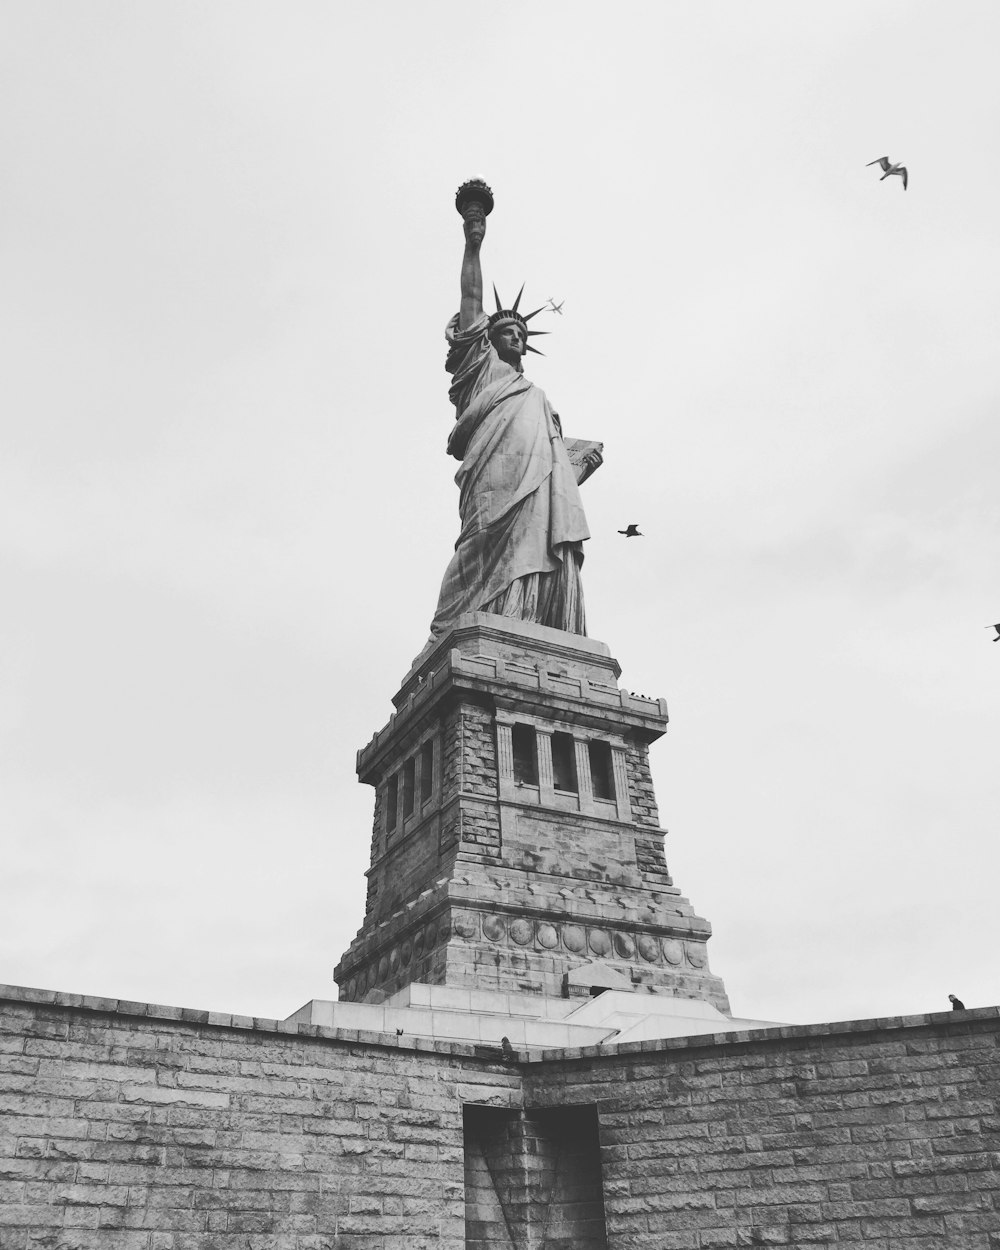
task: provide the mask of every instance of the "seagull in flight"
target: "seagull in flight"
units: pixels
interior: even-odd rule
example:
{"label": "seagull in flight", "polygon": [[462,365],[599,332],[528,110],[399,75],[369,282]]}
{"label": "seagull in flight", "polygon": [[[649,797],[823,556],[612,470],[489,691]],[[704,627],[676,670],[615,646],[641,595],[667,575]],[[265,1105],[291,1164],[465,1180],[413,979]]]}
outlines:
{"label": "seagull in flight", "polygon": [[996,623],[998,624],[988,625],[984,628],[990,629],[994,629],[996,632],[996,637],[990,640],[995,642],[1000,641],[1000,623]]}
{"label": "seagull in flight", "polygon": [[892,164],[887,156],[885,156],[874,161],[868,163],[869,166],[876,164],[880,165],[884,171],[880,181],[893,174],[902,176],[904,191],[907,187],[908,181],[908,175],[906,167],[901,164]]}
{"label": "seagull in flight", "polygon": [[548,304],[552,312],[563,316],[562,310],[565,300],[564,300],[557,305],[555,302],[553,297],[549,297]]}
{"label": "seagull in flight", "polygon": [[637,536],[644,536],[639,530],[637,524],[629,524],[626,529],[617,531],[620,534],[629,538]]}

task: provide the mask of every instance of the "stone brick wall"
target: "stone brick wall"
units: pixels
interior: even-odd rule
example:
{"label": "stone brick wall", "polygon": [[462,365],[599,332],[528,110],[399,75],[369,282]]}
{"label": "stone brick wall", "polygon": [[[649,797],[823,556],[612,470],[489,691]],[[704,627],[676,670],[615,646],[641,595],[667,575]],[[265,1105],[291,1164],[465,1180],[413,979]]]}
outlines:
{"label": "stone brick wall", "polygon": [[[372,833],[370,863],[376,863],[384,851],[385,837],[384,833],[385,815],[385,796],[381,787],[376,787]],[[380,879],[378,874],[371,874],[368,879],[366,891],[365,914],[369,914],[376,909],[379,899]]]}
{"label": "stone brick wall", "polygon": [[496,802],[485,802],[467,801],[462,807],[460,825],[462,848],[478,854],[496,858],[501,855],[501,836],[499,815]]}
{"label": "stone brick wall", "polygon": [[667,869],[665,858],[663,833],[651,832],[645,835],[637,835],[635,839],[636,861],[643,880],[649,884],[661,886],[672,886],[672,880]]}
{"label": "stone brick wall", "polygon": [[376,921],[382,921],[427,885],[437,874],[440,858],[440,812],[433,813],[405,834],[389,839],[389,852],[373,864],[369,874],[369,903],[366,914]]}
{"label": "stone brick wall", "polygon": [[460,706],[453,705],[442,719],[442,802],[447,803],[458,797],[461,789],[462,757],[462,719]]}
{"label": "stone brick wall", "polygon": [[[862,1247],[873,1250],[998,1250],[1000,1231],[1000,1009],[653,1042],[602,1050],[547,1052],[538,1060],[505,1067],[483,1048],[322,1029],[32,991],[0,991],[0,1247],[4,1250],[461,1250],[466,1246],[466,1153],[463,1148],[463,1103],[528,1109],[522,1135],[556,1109],[596,1107],[608,1246],[613,1250],[716,1250],[738,1246]],[[525,1192],[497,1189],[512,1218],[548,1184],[548,1229],[567,1246],[579,1244],[582,1221],[599,1231],[584,1202],[598,1183],[582,1158],[564,1171],[547,1165],[551,1150],[537,1146],[523,1152]],[[491,1241],[495,1228],[481,1167],[473,1216],[480,1241]]]}
{"label": "stone brick wall", "polygon": [[493,715],[491,709],[470,702],[461,705],[462,729],[461,750],[462,754],[461,787],[464,792],[495,800],[498,795],[498,773]]}
{"label": "stone brick wall", "polygon": [[626,762],[632,818],[636,823],[659,828],[659,816],[648,756],[648,746],[632,741],[626,747]]}
{"label": "stone brick wall", "polygon": [[[548,888],[557,904],[563,899],[556,891],[583,882],[610,883],[614,886],[639,888],[642,883],[637,867],[634,838],[630,829],[555,811],[527,806],[512,814],[504,844],[504,862],[512,867],[540,875],[541,879],[536,898]],[[548,883],[541,874],[547,874],[552,878]]]}
{"label": "stone brick wall", "polygon": [[[448,849],[458,841],[477,853],[495,856],[500,852],[500,831],[497,807],[498,775],[492,711],[486,707],[464,699],[452,707],[442,721],[442,800],[445,805],[440,832],[441,850]],[[460,795],[465,800],[458,805]]]}
{"label": "stone brick wall", "polygon": [[1000,1234],[1000,1008],[980,1012],[763,1031],[742,1037],[643,1043],[603,1058],[586,1051],[570,1061],[551,1061],[527,1071],[525,1096],[527,1105],[598,1104],[609,1246],[640,1250],[715,1250],[739,1246],[861,1246],[875,1250],[998,1250]]}
{"label": "stone brick wall", "polygon": [[476,853],[494,857],[499,856],[501,848],[499,813],[497,808],[498,786],[498,773],[493,715],[491,708],[469,701],[462,701],[447,719],[445,734],[444,771],[446,789],[450,785],[455,788],[447,793],[463,794],[459,831],[462,846]]}
{"label": "stone brick wall", "polygon": [[520,1100],[517,1072],[475,1057],[471,1048],[350,1034],[135,1004],[71,1007],[72,997],[24,991],[0,1000],[0,1247],[4,1250],[426,1250],[463,1250],[465,1239],[462,1103],[484,1098]]}

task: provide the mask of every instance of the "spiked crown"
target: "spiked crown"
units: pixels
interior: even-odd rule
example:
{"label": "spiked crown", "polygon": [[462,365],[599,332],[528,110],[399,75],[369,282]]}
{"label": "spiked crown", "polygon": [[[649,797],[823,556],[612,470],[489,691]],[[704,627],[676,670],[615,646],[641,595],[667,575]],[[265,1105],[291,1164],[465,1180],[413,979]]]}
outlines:
{"label": "spiked crown", "polygon": [[548,333],[547,331],[532,331],[527,328],[527,322],[545,309],[545,305],[527,314],[521,314],[518,310],[524,287],[523,284],[511,309],[504,309],[495,285],[493,289],[496,306],[496,311],[489,316],[489,331],[490,335],[496,327],[506,323],[518,324],[524,332],[526,341],[525,346],[526,350],[539,354],[544,354],[527,342],[527,338]]}

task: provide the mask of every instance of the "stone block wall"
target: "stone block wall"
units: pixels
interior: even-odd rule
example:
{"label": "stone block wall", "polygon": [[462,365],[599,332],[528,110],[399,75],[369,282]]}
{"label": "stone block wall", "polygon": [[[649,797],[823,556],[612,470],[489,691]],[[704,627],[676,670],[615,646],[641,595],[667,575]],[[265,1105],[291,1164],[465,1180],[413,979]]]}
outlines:
{"label": "stone block wall", "polygon": [[448,803],[457,798],[461,790],[462,760],[462,718],[460,708],[453,703],[441,718],[442,748],[442,801]]}
{"label": "stone block wall", "polygon": [[650,830],[644,834],[636,834],[635,841],[636,863],[645,884],[666,888],[672,885],[673,881],[667,869],[665,858],[664,843],[665,837],[663,832]]}
{"label": "stone block wall", "polygon": [[492,708],[480,702],[464,699],[449,712],[445,737],[444,762],[445,778],[451,780],[451,789],[446,780],[446,793],[449,799],[453,797],[458,812],[461,849],[477,854],[497,858],[501,852],[500,820],[497,808],[498,778],[496,747]]}
{"label": "stone block wall", "polygon": [[[611,1250],[721,1250],[725,1247],[863,1247],[867,1250],[994,1250],[1000,1245],[1000,1009],[781,1029],[545,1054],[507,1066],[488,1049],[11,989],[0,991],[0,1248],[8,1250],[465,1250],[470,1196],[472,1240],[503,1245],[503,1229],[527,1218],[552,1237],[531,1242],[541,1250],[600,1243],[594,1194],[598,1181],[578,1130],[566,1132],[565,1111],[596,1119],[607,1243]],[[463,1112],[468,1104],[511,1109],[513,1149],[503,1163],[480,1132],[478,1156],[469,1152]]]}
{"label": "stone block wall", "polygon": [[636,823],[659,829],[659,815],[648,755],[648,746],[644,743],[633,740],[628,743],[626,753],[626,764],[630,799],[633,819]]}
{"label": "stone block wall", "polygon": [[734,1038],[682,1039],[623,1047],[612,1057],[588,1051],[527,1069],[525,1095],[527,1105],[597,1104],[599,1116],[609,1246],[630,1250],[713,1250],[741,1246],[827,1247],[856,1246],[872,1250],[998,1250],[1000,1235],[1000,1010],[991,1008],[979,1012],[767,1030]]}
{"label": "stone block wall", "polygon": [[498,793],[498,772],[492,708],[489,704],[463,701],[459,709],[461,720],[461,742],[460,787],[463,792],[496,801]]}
{"label": "stone block wall", "polygon": [[[377,787],[375,791],[375,798],[371,844],[370,862],[374,865],[382,855],[384,846],[385,808],[385,796],[381,788]],[[378,909],[381,878],[379,873],[370,873],[368,879],[366,892],[365,913],[367,915]]]}
{"label": "stone block wall", "polygon": [[473,1048],[298,1027],[191,1011],[89,1000],[23,990],[0,1000],[0,1247],[4,1250],[418,1250],[462,1250],[465,1240],[462,1106],[485,1098],[518,1106],[521,1080],[515,1070],[476,1057]]}

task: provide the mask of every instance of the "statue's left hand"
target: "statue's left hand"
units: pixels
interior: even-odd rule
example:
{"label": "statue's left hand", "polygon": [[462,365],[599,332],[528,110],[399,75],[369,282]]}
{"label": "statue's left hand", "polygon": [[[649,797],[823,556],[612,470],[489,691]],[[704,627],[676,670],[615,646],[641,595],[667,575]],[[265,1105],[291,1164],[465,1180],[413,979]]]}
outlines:
{"label": "statue's left hand", "polygon": [[578,478],[578,484],[581,484],[595,472],[603,463],[603,456],[600,450],[596,448],[586,454],[580,466],[580,475]]}

